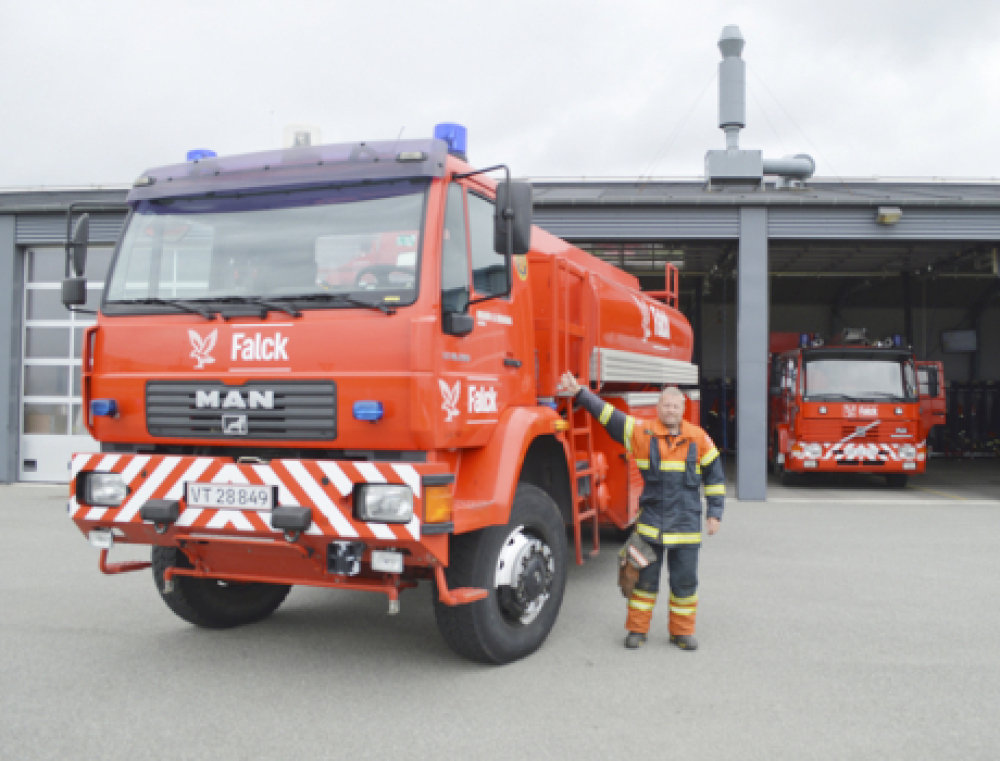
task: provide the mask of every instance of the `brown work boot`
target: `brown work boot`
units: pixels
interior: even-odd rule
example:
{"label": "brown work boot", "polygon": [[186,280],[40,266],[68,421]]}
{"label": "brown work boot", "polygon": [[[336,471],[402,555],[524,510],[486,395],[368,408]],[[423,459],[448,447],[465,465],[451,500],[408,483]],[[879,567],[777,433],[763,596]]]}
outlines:
{"label": "brown work boot", "polygon": [[678,635],[670,634],[670,642],[675,644],[679,649],[693,651],[698,649],[698,643],[694,636],[690,635]]}
{"label": "brown work boot", "polygon": [[643,633],[633,632],[629,632],[625,640],[625,647],[628,649],[638,649],[647,642],[647,635]]}

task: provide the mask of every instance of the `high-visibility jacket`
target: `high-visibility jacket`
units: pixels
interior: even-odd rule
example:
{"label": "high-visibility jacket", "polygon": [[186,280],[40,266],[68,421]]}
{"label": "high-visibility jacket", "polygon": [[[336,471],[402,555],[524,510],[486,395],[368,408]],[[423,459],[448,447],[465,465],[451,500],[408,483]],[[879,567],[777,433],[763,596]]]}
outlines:
{"label": "high-visibility jacket", "polygon": [[702,538],[702,506],[699,487],[704,484],[708,518],[721,519],[724,510],[725,480],[720,456],[710,437],[698,426],[682,421],[678,435],[672,435],[660,421],[641,420],[625,414],[586,389],[581,389],[576,401],[600,421],[614,440],[624,445],[643,477],[644,488],[639,500],[641,510],[635,530],[649,541],[671,547],[699,545]]}

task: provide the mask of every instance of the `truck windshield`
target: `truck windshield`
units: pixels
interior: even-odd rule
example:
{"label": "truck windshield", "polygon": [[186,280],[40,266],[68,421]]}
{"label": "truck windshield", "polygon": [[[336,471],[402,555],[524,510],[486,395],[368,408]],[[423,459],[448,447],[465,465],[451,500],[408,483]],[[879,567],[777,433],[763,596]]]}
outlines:
{"label": "truck windshield", "polygon": [[[308,190],[259,193],[243,192],[207,197],[140,202],[131,216],[110,276],[105,303],[116,311],[147,311],[154,299],[205,302],[261,298],[293,301],[298,296],[305,297],[301,308],[360,308],[366,303],[407,305],[416,298],[424,203],[429,180],[410,180]],[[356,301],[316,298],[316,294],[345,294]]]}
{"label": "truck windshield", "polygon": [[902,399],[909,400],[916,397],[916,380],[912,363],[893,359],[859,358],[854,359],[848,358],[819,358],[807,359],[804,364],[805,397],[810,398],[847,398],[855,400]]}

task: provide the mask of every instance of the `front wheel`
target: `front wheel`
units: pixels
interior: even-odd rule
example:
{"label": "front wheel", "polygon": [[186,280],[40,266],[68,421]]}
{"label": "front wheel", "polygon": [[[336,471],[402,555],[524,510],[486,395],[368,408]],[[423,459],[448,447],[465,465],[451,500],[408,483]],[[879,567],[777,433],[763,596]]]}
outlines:
{"label": "front wheel", "polygon": [[450,564],[445,573],[450,588],[463,587],[486,588],[488,598],[469,604],[448,607],[435,596],[435,616],[443,638],[455,652],[474,661],[496,664],[505,664],[529,655],[540,647],[552,629],[561,606],[566,580],[567,547],[562,518],[556,505],[548,494],[534,485],[520,484],[517,489],[509,523],[454,537],[450,549]]}
{"label": "front wheel", "polygon": [[229,583],[219,580],[180,576],[173,577],[173,590],[165,592],[164,571],[170,567],[191,568],[186,555],[176,548],[154,546],[152,552],[152,568],[155,582],[162,599],[175,614],[189,623],[206,628],[222,629],[258,622],[270,616],[282,603],[290,591],[291,586],[260,583]]}

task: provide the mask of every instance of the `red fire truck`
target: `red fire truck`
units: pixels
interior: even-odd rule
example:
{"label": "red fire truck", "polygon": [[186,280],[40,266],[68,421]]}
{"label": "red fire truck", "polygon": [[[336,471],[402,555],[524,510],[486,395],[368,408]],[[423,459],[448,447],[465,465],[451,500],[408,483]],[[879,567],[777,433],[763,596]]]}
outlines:
{"label": "red fire truck", "polygon": [[925,472],[928,457],[927,437],[932,427],[945,422],[945,393],[942,363],[916,361],[899,336],[869,341],[864,329],[849,329],[828,345],[818,334],[773,333],[771,337],[769,466],[787,484],[797,474],[824,472],[883,474],[891,487],[905,487],[909,475]]}
{"label": "red fire truck", "polygon": [[[482,662],[505,663],[532,653],[547,638],[560,609],[569,554],[565,528],[571,526],[577,563],[582,562],[585,531],[597,552],[599,524],[627,528],[637,516],[640,473],[596,423],[558,394],[558,377],[568,368],[617,408],[652,419],[659,386],[697,387],[690,325],[677,309],[677,271],[669,267],[663,292],[642,293],[637,279],[532,226],[530,185],[494,180],[465,161],[464,130],[445,124],[436,139],[318,146],[229,157],[205,156],[143,173],[128,196],[130,214],[117,247],[96,324],[86,332],[81,366],[87,425],[103,450],[73,458],[69,513],[100,553],[100,569],[111,574],[151,567],[157,588],[171,611],[196,626],[223,628],[259,621],[276,611],[294,584],[383,593],[396,613],[400,592],[423,581],[434,583],[436,618],[445,641],[460,654]],[[70,244],[63,301],[73,309],[85,303],[86,224],[81,220]],[[115,543],[152,545],[152,563],[108,561]],[[691,391],[687,417],[698,420],[697,393]]]}

